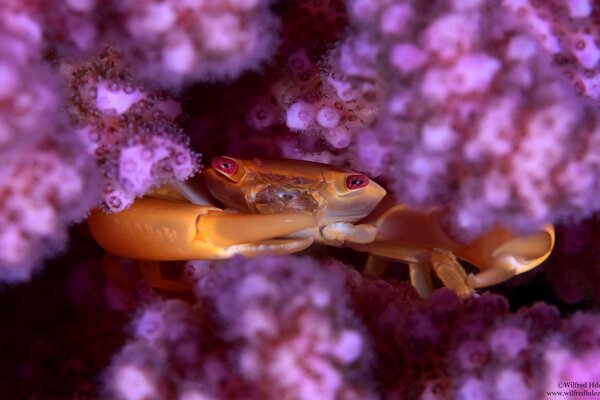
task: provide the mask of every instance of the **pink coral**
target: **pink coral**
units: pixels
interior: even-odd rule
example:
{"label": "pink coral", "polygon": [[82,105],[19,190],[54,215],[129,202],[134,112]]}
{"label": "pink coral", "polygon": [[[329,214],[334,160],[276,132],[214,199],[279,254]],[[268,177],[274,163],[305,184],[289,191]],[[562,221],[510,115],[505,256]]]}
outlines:
{"label": "pink coral", "polygon": [[40,59],[41,33],[39,25],[16,5],[12,10],[5,10],[0,16],[0,153],[2,167],[0,171],[0,281],[21,281],[29,279],[35,267],[39,266],[40,259],[62,247],[66,239],[66,225],[82,218],[87,210],[97,199],[97,193],[94,189],[95,175],[91,162],[81,155],[82,147],[61,113],[62,101],[58,82],[49,69]]}
{"label": "pink coral", "polygon": [[382,168],[371,155],[372,148],[355,147],[359,155],[356,168],[370,170],[393,182],[392,188],[402,201],[414,204],[448,205],[454,210],[453,225],[461,233],[476,234],[498,222],[520,230],[574,215],[583,216],[598,208],[598,174],[596,157],[599,116],[594,104],[577,96],[572,86],[553,64],[550,56],[539,41],[518,18],[500,5],[477,1],[436,2],[425,8],[413,1],[398,1],[387,4],[355,0],[348,5],[358,32],[341,43],[339,52],[348,55],[341,64],[341,70],[356,87],[369,76],[376,80],[389,79],[390,84],[385,91],[385,100],[375,127],[376,139],[380,147],[376,159],[387,158],[388,164]]}
{"label": "pink coral", "polygon": [[71,92],[70,96],[71,116],[81,138],[86,144],[88,153],[95,158],[104,177],[104,204],[110,211],[117,211],[129,207],[134,199],[160,183],[172,179],[184,180],[197,171],[198,157],[188,146],[188,140],[175,121],[180,112],[180,104],[163,93],[147,91],[128,73],[126,65],[115,51],[109,49],[92,62],[63,66],[69,75]]}
{"label": "pink coral", "polygon": [[[373,398],[370,386],[363,380],[371,374],[364,368],[371,366],[376,391],[385,399],[507,398],[534,399],[559,390],[557,383],[567,380],[595,379],[592,357],[579,357],[599,351],[598,316],[581,313],[562,318],[557,309],[541,303],[511,313],[503,296],[487,294],[462,301],[447,289],[436,290],[427,300],[422,300],[410,285],[366,278],[336,261],[318,263],[296,257],[262,260],[234,260],[218,264],[201,262],[195,266],[197,301],[193,306],[179,300],[159,301],[145,308],[132,325],[133,341],[118,354],[107,374],[107,388],[112,398],[135,399],[144,397],[183,398],[188,395],[235,398],[340,398]],[[352,315],[356,314],[365,326],[360,326]],[[366,349],[373,352],[373,358],[365,356]]]}
{"label": "pink coral", "polygon": [[[193,393],[206,399],[212,396],[231,398],[363,399],[374,397],[364,375],[369,352],[369,344],[355,318],[351,316],[343,289],[344,276],[336,270],[321,270],[319,264],[307,259],[290,257],[274,259],[250,260],[237,259],[221,264],[217,270],[202,268],[196,288],[199,302],[193,306],[178,300],[157,303],[148,307],[134,322],[133,331],[134,341],[117,356],[107,374],[107,389],[113,398],[128,399],[157,398],[185,398]],[[231,309],[239,310],[232,315]]]}
{"label": "pink coral", "polygon": [[271,95],[285,112],[285,124],[291,130],[298,133],[298,142],[305,142],[307,136],[319,136],[333,151],[347,148],[351,143],[355,134],[373,121],[378,107],[375,91],[372,87],[355,90],[345,82],[345,77],[338,72],[337,61],[340,56],[336,50],[330,54],[326,63],[320,68],[316,61],[311,60],[306,49],[300,49],[289,56],[284,75],[272,88]]}
{"label": "pink coral", "polygon": [[[197,289],[199,294],[213,297],[221,325],[225,324],[228,339],[240,343],[241,347],[238,352],[240,372],[242,376],[266,390],[269,398],[327,399],[344,398],[369,398],[367,389],[361,386],[360,377],[364,367],[369,345],[357,323],[348,312],[347,299],[343,291],[343,275],[334,270],[322,271],[317,263],[298,258],[289,258],[287,263],[281,259],[266,259],[244,262],[240,267],[232,263],[224,266],[214,278],[200,278]],[[230,309],[238,309],[237,315],[230,314]]]}
{"label": "pink coral", "polygon": [[[261,62],[271,54],[276,44],[276,37],[274,33],[278,27],[278,21],[269,10],[270,2],[266,0],[229,0],[223,1],[191,2],[146,0],[117,2],[116,10],[123,19],[121,28],[125,34],[118,32],[117,40],[111,41],[125,53],[139,75],[168,86],[179,85],[201,79],[205,80],[237,77],[241,72],[259,67]],[[128,40],[121,39],[128,36]]]}
{"label": "pink coral", "polygon": [[505,6],[517,15],[518,19],[522,22],[539,42],[547,53],[551,55],[554,63],[573,84],[578,92],[595,100],[600,100],[600,89],[598,82],[600,51],[597,45],[597,39],[599,32],[597,17],[600,10],[599,5],[595,2],[588,0],[555,1],[541,2],[514,0],[504,1]]}
{"label": "pink coral", "polygon": [[272,55],[277,43],[278,19],[270,12],[270,0],[234,0],[193,2],[145,0],[141,1],[114,1],[79,0],[59,1],[34,0],[32,6],[43,25],[49,46],[63,55],[73,59],[79,58],[81,54],[92,55],[105,45],[110,45],[120,50],[136,75],[150,85],[180,89],[198,80],[213,80],[234,78],[248,70],[256,70]]}
{"label": "pink coral", "polygon": [[[355,309],[371,335],[378,360],[375,366],[375,380],[385,399],[405,399],[412,398],[435,399],[459,398],[470,399],[535,399],[545,397],[549,391],[562,391],[559,382],[594,380],[597,376],[597,369],[593,360],[580,354],[592,355],[599,350],[598,315],[578,313],[562,319],[556,308],[540,303],[510,313],[505,298],[487,293],[461,302],[452,292],[445,289],[437,290],[426,300],[419,299],[413,288],[405,284],[390,284],[383,281],[365,279],[355,272],[350,272],[348,278]],[[337,268],[344,268],[338,264],[333,264]]]}

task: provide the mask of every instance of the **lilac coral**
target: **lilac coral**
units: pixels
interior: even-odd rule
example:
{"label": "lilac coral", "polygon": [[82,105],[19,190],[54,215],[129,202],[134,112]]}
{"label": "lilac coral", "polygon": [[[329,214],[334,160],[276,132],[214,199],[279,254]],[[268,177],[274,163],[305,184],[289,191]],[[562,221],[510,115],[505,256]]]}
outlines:
{"label": "lilac coral", "polygon": [[462,301],[453,293],[445,289],[436,290],[426,301],[419,299],[414,289],[406,284],[392,284],[379,280],[366,280],[356,272],[350,272],[348,278],[355,309],[374,341],[374,350],[378,358],[375,367],[375,380],[385,399],[421,398],[426,399],[536,399],[554,395],[548,393],[562,392],[559,382],[593,380],[598,376],[595,361],[581,354],[591,355],[599,351],[598,315],[579,313],[562,319],[557,308],[540,303],[510,313],[506,298],[488,293]]}
{"label": "lilac coral", "polygon": [[195,173],[198,167],[198,156],[188,146],[188,140],[174,120],[180,113],[180,104],[163,93],[145,90],[129,73],[119,54],[109,49],[92,62],[63,66],[69,74],[71,92],[70,97],[72,122],[77,126],[79,135],[86,145],[88,153],[96,159],[105,181],[103,189],[105,207],[114,212],[129,207],[137,196],[141,196],[151,188],[171,179],[183,180]]}
{"label": "lilac coral", "polygon": [[[61,247],[65,240],[65,225],[81,218],[98,200],[98,185],[93,160],[105,179],[102,188],[105,208],[112,211],[122,210],[154,186],[171,179],[186,179],[198,170],[198,155],[189,148],[187,138],[175,120],[180,113],[179,103],[163,92],[144,88],[140,80],[154,81],[151,86],[164,85],[179,89],[197,79],[233,78],[248,69],[257,68],[274,48],[277,19],[270,13],[268,1],[249,2],[237,1],[193,5],[176,2],[103,2],[74,0],[66,2],[34,1],[26,4],[10,1],[2,5],[0,33],[0,107],[0,142],[4,164],[0,185],[3,195],[0,211],[0,250],[0,279],[11,281],[26,280],[41,258]],[[65,106],[59,67],[70,88],[69,100]],[[101,51],[96,57],[85,59],[104,48],[108,43],[120,48],[126,53],[118,53],[111,49]],[[109,16],[118,23],[107,25],[103,19]],[[47,62],[57,54],[67,58],[53,59],[53,67]],[[35,257],[29,255],[35,247],[39,247]]]}
{"label": "lilac coral", "polygon": [[505,4],[529,30],[531,34],[551,56],[554,63],[573,84],[578,92],[595,100],[600,99],[598,81],[600,50],[597,46],[597,39],[599,31],[597,20],[599,5],[595,2],[588,0],[536,2],[528,2],[517,0],[506,0]]}
{"label": "lilac coral", "polygon": [[266,0],[234,0],[199,2],[164,1],[146,0],[117,2],[116,11],[123,19],[121,28],[125,33],[118,32],[117,40],[111,41],[125,53],[139,75],[169,86],[175,86],[201,79],[206,80],[238,77],[241,72],[260,67],[260,63],[268,57],[276,47],[276,37],[274,33],[278,27],[278,21],[269,10],[270,2]]}
{"label": "lilac coral", "polygon": [[392,182],[392,188],[401,201],[413,204],[446,205],[453,209],[452,226],[460,233],[474,235],[499,222],[518,230],[528,230],[547,221],[587,215],[598,208],[598,171],[596,158],[599,116],[593,103],[577,95],[572,85],[554,64],[550,55],[538,38],[508,7],[479,1],[435,2],[426,7],[411,1],[383,3],[356,0],[348,3],[356,32],[342,42],[338,50],[342,54],[340,71],[355,88],[366,82],[385,80],[390,83],[381,94],[384,100],[373,130],[368,130],[356,140],[355,168],[368,171]]}
{"label": "lilac coral", "polygon": [[[336,64],[339,54],[335,50],[329,56],[326,64],[321,67],[313,60],[311,60],[306,49],[299,49],[288,57],[284,76],[273,86],[271,96],[285,112],[285,125],[294,132],[298,132],[298,142],[309,140],[305,137],[316,136],[320,138],[333,150],[344,149],[350,145],[355,134],[373,121],[377,111],[378,105],[373,89],[354,90],[351,86],[344,82],[344,77],[338,73]],[[262,128],[260,124],[255,124],[257,128]]]}
{"label": "lilac coral", "polygon": [[180,89],[198,80],[210,81],[235,78],[245,71],[259,69],[262,63],[270,57],[276,48],[278,21],[270,10],[270,0],[234,0],[195,2],[145,0],[141,1],[107,1],[85,0],[59,1],[33,0],[33,8],[43,23],[45,34],[51,47],[69,58],[76,59],[82,55],[92,55],[105,45],[110,45],[119,49],[137,77],[146,81],[148,85]]}
{"label": "lilac coral", "polygon": [[[115,358],[105,375],[107,396],[118,399],[165,398],[185,398],[192,395],[216,398],[376,398],[374,390],[384,399],[441,399],[454,398],[493,399],[504,398],[535,399],[561,391],[558,382],[597,378],[592,355],[598,351],[598,315],[580,313],[562,318],[556,308],[539,303],[511,313],[504,297],[488,293],[462,301],[447,289],[436,290],[427,300],[422,300],[409,284],[369,279],[335,261],[320,263],[292,256],[264,260],[234,260],[223,263],[194,263],[197,301],[192,304],[179,300],[156,300],[142,310],[131,327],[132,340]],[[366,382],[372,376],[374,387]]]}
{"label": "lilac coral", "polygon": [[[357,89],[345,81],[345,76],[341,73],[338,65],[341,55],[338,50],[328,43],[340,37],[347,23],[344,3],[333,1],[327,2],[314,1],[305,3],[299,2],[295,10],[293,6],[287,11],[303,12],[319,21],[322,32],[317,28],[303,32],[306,28],[295,18],[285,22],[284,37],[291,36],[297,41],[290,47],[283,46],[279,80],[272,83],[265,94],[258,99],[246,115],[246,121],[251,128],[261,132],[273,130],[273,126],[283,123],[287,131],[294,132],[293,140],[279,140],[281,153],[286,157],[304,159],[328,163],[344,163],[344,157],[338,157],[338,153],[351,145],[357,132],[370,125],[376,116],[379,103],[373,86],[377,86],[376,81]],[[318,35],[320,42],[315,43],[315,38],[309,38],[310,34]]]}
{"label": "lilac coral", "polygon": [[190,396],[229,398],[361,399],[374,398],[365,376],[369,352],[369,344],[357,320],[352,316],[344,290],[344,275],[333,269],[322,270],[320,264],[307,259],[290,257],[274,259],[248,260],[237,259],[221,264],[217,270],[205,269],[200,273],[197,287],[198,303],[193,306],[179,300],[162,301],[149,306],[136,319],[133,326],[133,341],[115,359],[107,374],[107,388],[112,398],[127,399],[160,398],[186,398]]}
{"label": "lilac coral", "polygon": [[1,161],[0,176],[0,281],[21,281],[29,279],[35,267],[39,266],[40,259],[61,248],[66,240],[66,226],[73,221],[82,218],[87,210],[97,199],[97,192],[93,187],[96,181],[92,163],[81,154],[82,146],[61,112],[63,104],[58,81],[40,59],[41,33],[38,23],[16,5],[4,10],[0,17],[0,156]]}

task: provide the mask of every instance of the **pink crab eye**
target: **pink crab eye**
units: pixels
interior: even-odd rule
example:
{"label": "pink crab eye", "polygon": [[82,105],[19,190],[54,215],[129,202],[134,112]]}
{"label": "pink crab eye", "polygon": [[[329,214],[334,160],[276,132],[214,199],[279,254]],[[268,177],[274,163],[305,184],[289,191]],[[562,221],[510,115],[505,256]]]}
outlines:
{"label": "pink crab eye", "polygon": [[235,175],[238,170],[238,165],[236,161],[232,159],[225,157],[219,156],[212,159],[212,167],[225,174],[230,176]]}
{"label": "pink crab eye", "polygon": [[345,185],[348,190],[353,190],[365,187],[368,185],[369,179],[366,175],[358,174],[356,175],[350,175],[346,177]]}

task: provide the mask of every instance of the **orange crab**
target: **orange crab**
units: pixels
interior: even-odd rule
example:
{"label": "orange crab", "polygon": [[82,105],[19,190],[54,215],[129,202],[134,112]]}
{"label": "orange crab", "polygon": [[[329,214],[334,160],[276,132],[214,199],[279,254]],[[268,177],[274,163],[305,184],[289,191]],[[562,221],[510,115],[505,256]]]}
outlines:
{"label": "orange crab", "polygon": [[[442,227],[440,210],[435,208],[416,208],[396,203],[381,186],[364,175],[323,164],[297,160],[271,159],[244,160],[221,156],[215,157],[200,177],[185,183],[175,182],[163,186],[135,202],[132,207],[119,213],[109,214],[96,210],[89,217],[88,224],[93,237],[108,252],[117,256],[148,261],[145,276],[151,286],[167,289],[179,288],[178,284],[162,278],[153,261],[204,259],[224,259],[239,255],[251,257],[288,254],[303,250],[314,242],[328,245],[348,247],[371,254],[367,269],[377,273],[389,258],[409,264],[411,282],[423,298],[432,290],[431,275],[432,270],[446,286],[462,296],[469,296],[476,289],[496,284],[536,267],[550,255],[555,241],[554,227],[548,224],[532,234],[519,237],[500,225],[468,243],[461,243],[451,238]],[[457,258],[468,261],[479,269],[480,273],[467,275]],[[224,204],[225,210],[211,205],[214,198]]]}

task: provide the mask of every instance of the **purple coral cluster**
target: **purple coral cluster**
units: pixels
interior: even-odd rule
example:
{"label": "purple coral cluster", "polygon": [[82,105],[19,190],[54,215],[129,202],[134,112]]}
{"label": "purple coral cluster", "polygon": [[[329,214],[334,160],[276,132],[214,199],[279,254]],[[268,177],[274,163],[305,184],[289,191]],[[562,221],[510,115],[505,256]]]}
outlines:
{"label": "purple coral cluster", "polygon": [[161,300],[146,307],[133,321],[132,340],[115,358],[106,375],[106,388],[110,398],[129,400],[150,398],[305,399],[375,399],[375,394],[368,378],[367,367],[370,360],[370,343],[357,319],[350,311],[343,271],[325,269],[316,261],[299,258],[253,260],[234,259],[215,268],[204,266],[197,272],[196,303],[190,304],[181,300]]}
{"label": "purple coral cluster", "polygon": [[96,177],[91,161],[82,155],[82,147],[75,137],[64,113],[64,103],[58,78],[54,76],[50,68],[41,63],[42,32],[38,24],[20,9],[17,3],[8,2],[0,15],[0,113],[0,281],[10,282],[28,280],[35,268],[40,265],[40,258],[62,249],[66,236],[65,224],[81,217],[94,202]]}
{"label": "purple coral cluster", "polygon": [[[372,131],[357,140],[357,165],[389,180],[393,191],[404,201],[415,204],[445,204],[453,209],[452,225],[456,231],[472,235],[482,231],[499,222],[520,230],[527,230],[548,220],[563,220],[574,215],[587,215],[598,208],[598,177],[597,150],[599,118],[594,101],[579,95],[544,46],[539,32],[534,31],[522,16],[536,8],[479,1],[434,2],[427,6],[411,1],[381,2],[350,1],[350,12],[359,31],[341,44],[341,52],[348,54],[341,66],[348,78],[359,86],[367,79],[388,81],[389,85],[383,91],[383,104]],[[565,6],[561,18],[579,19],[587,15],[579,8]],[[365,141],[377,141],[378,146],[360,146]],[[564,31],[567,43],[574,38]],[[589,43],[590,53],[596,46]],[[588,31],[580,26],[581,33]]]}
{"label": "purple coral cluster", "polygon": [[118,48],[135,71],[136,75],[154,86],[160,85],[176,89],[198,80],[234,78],[246,70],[259,68],[262,62],[274,52],[277,42],[278,19],[270,12],[270,0],[235,0],[190,2],[146,0],[141,1],[57,0],[34,0],[31,9],[44,25],[45,33],[57,51],[70,58],[93,54],[107,44]]}
{"label": "purple coral cluster", "polygon": [[[578,313],[562,319],[557,308],[539,302],[511,314],[507,300],[503,297],[488,293],[462,301],[453,293],[445,289],[438,290],[425,300],[418,298],[414,289],[407,284],[365,279],[355,271],[349,271],[347,278],[355,309],[372,338],[377,359],[374,376],[384,399],[533,399],[570,397],[562,382],[594,382],[600,379],[600,374],[591,357],[599,351],[598,315]],[[340,269],[345,268],[339,264],[333,266]]]}
{"label": "purple coral cluster", "polygon": [[[265,0],[188,1],[8,0],[0,3],[0,281],[13,285],[0,288],[0,355],[0,399],[203,399],[240,398],[373,399],[504,399],[583,398],[558,387],[561,382],[596,382],[600,377],[595,361],[600,353],[596,311],[600,295],[600,231],[596,214],[599,204],[598,4],[590,0],[510,1],[322,0],[269,1]],[[283,157],[319,161],[369,174],[405,203],[448,207],[447,228],[460,237],[473,237],[497,222],[525,232],[547,222],[557,222],[557,246],[551,259],[542,267],[486,294],[462,301],[444,288],[422,301],[408,284],[367,277],[327,256],[350,260],[359,271],[363,264],[351,250],[311,249],[301,258],[260,259],[161,265],[163,272],[194,286],[194,292],[177,295],[153,289],[143,282],[137,261],[118,260],[110,280],[101,273],[103,256],[81,225],[68,229],[94,207],[117,213],[158,185],[172,179],[183,180],[200,171],[201,156]],[[42,270],[43,259],[55,257],[61,249],[67,252]]]}
{"label": "purple coral cluster", "polygon": [[113,50],[108,49],[90,62],[62,66],[68,71],[70,92],[68,97],[72,120],[77,129],[78,136],[84,144],[89,155],[94,158],[104,178],[103,193],[103,205],[110,211],[119,211],[129,207],[137,196],[141,196],[154,186],[171,179],[184,180],[196,173],[199,158],[188,146],[189,140],[176,122],[181,110],[180,104],[163,92],[147,90],[131,76],[120,54]]}
{"label": "purple coral cluster", "polygon": [[[45,329],[19,336],[16,331],[2,332],[3,352],[18,369],[3,368],[9,380],[0,380],[0,393],[8,398],[84,398],[131,399],[277,399],[529,399],[570,397],[562,382],[594,382],[600,378],[595,357],[600,351],[599,320],[596,314],[577,313],[563,318],[555,307],[540,303],[511,312],[505,297],[488,293],[465,300],[442,288],[423,301],[409,284],[368,278],[336,260],[317,261],[306,257],[285,257],[257,260],[236,259],[222,263],[193,262],[187,269],[194,272],[194,300],[166,298],[157,293],[143,295],[137,284],[130,287],[129,309],[115,304],[115,291],[108,290],[88,252],[75,256],[86,265],[70,269],[63,284],[56,276],[5,296],[3,315],[9,318],[14,302],[22,302],[25,296],[45,296],[54,302],[36,303],[26,309],[48,312],[49,319],[39,322],[34,314],[17,322],[19,330],[28,324]],[[60,384],[43,372],[44,365],[55,366],[65,381]],[[129,339],[123,337],[123,321],[135,308],[136,298],[139,308],[126,331]],[[92,384],[101,369],[102,386]]]}

